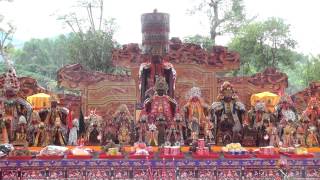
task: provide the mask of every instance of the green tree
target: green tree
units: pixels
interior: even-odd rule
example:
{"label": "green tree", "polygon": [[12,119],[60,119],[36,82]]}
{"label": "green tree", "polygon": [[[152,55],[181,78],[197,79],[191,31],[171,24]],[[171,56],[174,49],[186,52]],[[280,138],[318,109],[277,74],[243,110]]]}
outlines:
{"label": "green tree", "polygon": [[243,2],[243,0],[201,0],[201,2],[192,9],[190,11],[191,14],[200,13],[206,15],[208,19],[210,27],[210,37],[214,45],[217,37],[227,33],[236,33],[239,27],[247,22]]}
{"label": "green tree", "polygon": [[210,37],[203,36],[196,34],[198,35],[193,36],[189,36],[185,38],[184,37],[184,42],[187,43],[192,43],[200,45],[203,48],[209,50],[214,45],[212,39],[211,41]]}
{"label": "green tree", "polygon": [[[4,57],[6,52],[7,54],[9,50],[9,49],[13,47],[11,43],[13,36],[14,33],[16,29],[14,25],[10,22],[5,20],[5,16],[2,14],[0,14],[0,56]],[[12,2],[12,0],[0,0],[0,4],[2,2]]]}
{"label": "green tree", "polygon": [[[102,71],[106,72],[110,69],[111,65],[112,50],[115,46],[115,42],[113,41],[113,37],[115,29],[114,19],[108,20],[103,18],[103,0],[99,0],[95,1],[82,1],[79,7],[86,10],[88,17],[82,18],[75,13],[70,13],[70,14],[59,17],[59,20],[61,20],[74,32],[70,34],[68,52],[72,62],[76,63],[80,63],[88,67],[92,70]],[[97,19],[95,15],[94,17],[94,12],[98,12]]]}
{"label": "green tree", "polygon": [[237,35],[233,38],[229,44],[229,49],[235,50],[239,52],[241,56],[241,74],[250,74],[264,69],[267,67],[274,67],[278,68],[282,66],[286,67],[295,65],[293,64],[297,59],[293,51],[297,43],[291,36],[290,31],[290,25],[286,24],[282,19],[278,18],[269,18],[268,20],[260,22],[254,22],[242,27],[239,31]]}

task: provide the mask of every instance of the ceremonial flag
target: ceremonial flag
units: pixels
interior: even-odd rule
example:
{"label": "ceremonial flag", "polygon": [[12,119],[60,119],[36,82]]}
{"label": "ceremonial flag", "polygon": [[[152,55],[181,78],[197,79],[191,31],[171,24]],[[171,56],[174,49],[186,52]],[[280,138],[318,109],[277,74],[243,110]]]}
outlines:
{"label": "ceremonial flag", "polygon": [[79,123],[79,135],[81,138],[81,134],[82,136],[85,132],[85,125],[84,118],[81,106],[80,108]]}

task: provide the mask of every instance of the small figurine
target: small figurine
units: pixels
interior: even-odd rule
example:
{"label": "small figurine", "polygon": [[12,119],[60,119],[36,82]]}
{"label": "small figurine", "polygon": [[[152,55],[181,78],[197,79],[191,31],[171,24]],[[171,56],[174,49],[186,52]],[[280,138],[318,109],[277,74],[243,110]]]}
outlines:
{"label": "small figurine", "polygon": [[191,137],[192,143],[196,142],[198,139],[200,127],[199,122],[198,124],[199,120],[195,117],[194,116],[191,120],[191,122],[189,122],[189,127],[188,127],[191,131]]}
{"label": "small figurine", "polygon": [[128,128],[126,125],[122,125],[119,130],[118,137],[119,143],[122,145],[128,145],[130,141],[130,136]]}
{"label": "small figurine", "polygon": [[4,144],[9,143],[8,134],[6,126],[6,122],[4,118],[3,117],[3,112],[0,112],[0,134],[1,132],[0,140],[0,144]]}
{"label": "small figurine", "polygon": [[18,128],[16,129],[15,136],[15,140],[13,144],[16,145],[22,146],[26,146],[26,148],[28,144],[27,139],[27,135],[26,126],[27,122],[25,117],[21,115],[19,118],[18,124]]}
{"label": "small figurine", "polygon": [[269,121],[265,119],[264,121],[263,119],[263,124],[258,130],[258,143],[259,147],[261,147],[268,146],[269,144],[270,138],[267,132],[267,128],[269,127]]}
{"label": "small figurine", "polygon": [[78,135],[77,137],[77,132],[79,129],[79,121],[78,119],[74,119],[72,122],[72,127],[69,134],[68,145],[70,145],[74,146],[78,145],[77,143]]}
{"label": "small figurine", "polygon": [[137,125],[138,130],[139,134],[139,140],[137,141],[141,142],[145,142],[147,140],[145,139],[147,132],[147,117],[148,116],[145,115],[141,116],[141,117]]}
{"label": "small figurine", "polygon": [[276,122],[271,122],[270,121],[269,126],[266,130],[269,137],[269,145],[272,146],[277,147],[279,144],[280,140],[278,134],[278,130],[276,126],[275,125]]}
{"label": "small figurine", "polygon": [[315,126],[311,126],[308,130],[309,132],[306,139],[306,143],[308,147],[314,147],[319,146],[319,143],[317,138],[316,131],[317,130]]}
{"label": "small figurine", "polygon": [[92,127],[94,128],[90,131],[89,136],[89,144],[92,145],[100,145],[100,140],[99,138],[100,134],[98,130],[98,126],[97,124],[93,124]]}
{"label": "small figurine", "polygon": [[[180,114],[178,113],[177,113],[174,118],[174,121],[172,122],[168,122],[168,126],[169,126],[167,130],[166,144],[170,144],[174,142],[175,145],[180,145],[184,144],[184,128],[186,127],[185,123],[182,118]],[[172,142],[172,134],[174,139]]]}
{"label": "small figurine", "polygon": [[149,127],[149,129],[147,133],[148,144],[151,146],[157,146],[158,144],[158,132],[157,128],[155,124],[150,124]]}
{"label": "small figurine", "polygon": [[46,146],[50,144],[50,142],[48,137],[50,137],[46,134],[50,133],[46,127],[47,126],[43,123],[45,122],[40,122],[36,130],[36,134],[34,142],[34,146]]}
{"label": "small figurine", "polygon": [[206,142],[213,142],[211,141],[215,138],[214,137],[212,133],[212,130],[214,127],[212,122],[207,121],[205,124],[204,129],[204,133]]}
{"label": "small figurine", "polygon": [[59,117],[58,116],[55,122],[55,126],[53,130],[53,144],[55,145],[62,146],[66,145],[65,136],[65,132],[66,132],[64,128],[65,127],[62,127],[61,121]]}
{"label": "small figurine", "polygon": [[300,122],[298,125],[297,129],[296,130],[296,143],[303,147],[306,146],[306,133],[305,128],[304,128],[302,123]]}
{"label": "small figurine", "polygon": [[36,135],[36,131],[39,125],[40,121],[40,117],[38,113],[39,112],[33,111],[35,112],[32,112],[30,121],[28,125],[27,132],[28,134],[27,139],[29,143],[29,145],[33,145],[35,140]]}
{"label": "small figurine", "polygon": [[294,142],[293,138],[294,136],[294,134],[296,130],[294,126],[293,125],[293,121],[291,120],[289,120],[288,123],[283,130],[283,143],[284,147],[292,147]]}
{"label": "small figurine", "polygon": [[134,141],[135,140],[134,136],[135,138],[134,123],[133,118],[128,109],[127,105],[123,104],[121,104],[113,115],[113,122],[115,126],[115,128],[118,133],[118,140],[120,144],[128,144],[133,140]]}

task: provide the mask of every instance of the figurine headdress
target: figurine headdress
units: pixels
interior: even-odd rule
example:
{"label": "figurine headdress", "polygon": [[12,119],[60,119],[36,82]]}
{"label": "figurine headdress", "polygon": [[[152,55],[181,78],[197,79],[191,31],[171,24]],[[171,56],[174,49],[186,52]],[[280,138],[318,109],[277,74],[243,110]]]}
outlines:
{"label": "figurine headdress", "polygon": [[194,97],[196,97],[200,98],[201,96],[201,89],[198,87],[193,87],[186,93],[186,97],[184,98],[189,99],[190,99]]}
{"label": "figurine headdress", "polygon": [[316,106],[319,108],[320,108],[320,101],[315,97],[311,97],[308,103],[308,107],[310,108],[314,108],[312,107]]}
{"label": "figurine headdress", "polygon": [[221,85],[219,92],[219,94],[217,98],[217,99],[221,99],[220,100],[224,98],[224,92],[227,90],[231,90],[233,100],[234,99],[238,98],[237,97],[235,93],[236,93],[233,88],[232,84],[230,82],[226,81]]}
{"label": "figurine headdress", "polygon": [[262,111],[266,112],[266,106],[264,102],[257,102],[255,106],[255,111]]}
{"label": "figurine headdress", "polygon": [[281,103],[286,102],[290,104],[293,104],[293,102],[291,98],[288,94],[283,94],[285,95],[282,95],[279,102]]}

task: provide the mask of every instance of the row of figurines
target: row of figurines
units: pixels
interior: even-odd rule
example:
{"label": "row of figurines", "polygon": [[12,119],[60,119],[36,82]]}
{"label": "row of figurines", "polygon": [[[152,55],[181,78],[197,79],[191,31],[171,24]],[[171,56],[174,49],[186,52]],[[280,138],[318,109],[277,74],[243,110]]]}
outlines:
{"label": "row of figurines", "polygon": [[[79,120],[75,118],[72,122],[72,126],[69,127],[58,118],[53,124],[44,122],[36,123],[27,123],[24,116],[20,116],[17,126],[12,131],[10,128],[12,121],[6,120],[4,118],[0,120],[1,142],[6,143],[10,142],[17,145],[34,146],[44,146],[52,144],[59,145],[78,145],[82,144],[91,145],[101,145],[106,144],[112,141],[124,145],[128,145],[138,141],[146,143],[153,146],[164,145],[189,145],[201,138],[205,139],[207,143],[213,144],[224,145],[233,142],[240,142],[245,146],[282,146],[289,147],[297,144],[310,147],[319,146],[318,138],[317,124],[310,123],[303,121],[292,121],[280,122],[275,119],[271,120],[263,119],[262,123],[258,122],[248,123],[241,124],[241,131],[234,131],[234,123],[229,119],[225,119],[221,118],[219,123],[209,120],[205,122],[200,122],[196,117],[189,121],[177,118],[171,122],[161,121],[153,122],[149,122],[141,120],[136,123],[128,116],[122,115],[102,125],[97,119],[93,118],[86,119],[83,132],[79,132]],[[239,138],[235,138],[238,134]],[[250,120],[255,122],[255,119]]]}

